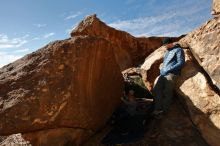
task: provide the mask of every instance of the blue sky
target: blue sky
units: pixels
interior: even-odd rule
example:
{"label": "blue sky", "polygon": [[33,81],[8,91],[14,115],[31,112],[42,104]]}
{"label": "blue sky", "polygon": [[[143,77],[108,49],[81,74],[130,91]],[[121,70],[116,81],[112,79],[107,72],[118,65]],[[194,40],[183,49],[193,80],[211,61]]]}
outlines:
{"label": "blue sky", "polygon": [[186,33],[198,27],[206,21],[211,18],[210,11],[211,13],[211,0],[108,0],[104,1],[100,0],[40,0],[1,0],[0,9],[0,16],[1,20],[0,27],[0,67],[9,63],[21,57],[42,47],[51,41],[63,39],[70,37],[69,34],[70,30],[78,24],[85,16],[96,13],[99,18],[110,26],[127,31],[135,36],[178,36]]}

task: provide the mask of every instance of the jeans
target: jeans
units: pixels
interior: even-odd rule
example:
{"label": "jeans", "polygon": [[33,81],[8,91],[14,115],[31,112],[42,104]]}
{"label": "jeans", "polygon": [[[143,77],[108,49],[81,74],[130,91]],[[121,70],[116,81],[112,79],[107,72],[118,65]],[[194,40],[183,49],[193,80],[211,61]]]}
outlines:
{"label": "jeans", "polygon": [[168,75],[164,76],[159,76],[159,77],[154,87],[153,91],[155,103],[155,109],[153,110],[161,110],[165,112],[168,112],[169,107],[172,101],[173,96],[173,92],[177,78],[179,76],[169,73]]}

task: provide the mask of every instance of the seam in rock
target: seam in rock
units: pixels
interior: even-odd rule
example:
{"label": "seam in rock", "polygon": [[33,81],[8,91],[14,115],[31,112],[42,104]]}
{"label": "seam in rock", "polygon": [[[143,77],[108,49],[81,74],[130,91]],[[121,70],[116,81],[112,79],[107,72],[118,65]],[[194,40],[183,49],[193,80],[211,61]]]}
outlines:
{"label": "seam in rock", "polygon": [[191,48],[187,48],[191,51],[192,55],[192,56],[194,63],[196,63],[199,67],[201,72],[205,77],[207,80],[208,84],[213,91],[218,95],[220,96],[220,90],[213,82],[211,78],[207,72],[205,70],[200,64],[201,62],[197,55],[195,53]]}

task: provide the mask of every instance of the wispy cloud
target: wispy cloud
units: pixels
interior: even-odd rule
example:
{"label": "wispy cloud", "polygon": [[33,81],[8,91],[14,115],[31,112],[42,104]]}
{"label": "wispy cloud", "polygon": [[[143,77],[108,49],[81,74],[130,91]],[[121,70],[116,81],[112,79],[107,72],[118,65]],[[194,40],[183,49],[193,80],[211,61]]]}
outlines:
{"label": "wispy cloud", "polygon": [[[181,5],[177,8],[172,6],[165,12],[161,13],[157,15],[141,17],[132,19],[124,20],[119,20],[109,23],[109,25],[117,29],[123,30],[127,31],[133,35],[138,36],[178,36],[187,33],[192,30],[196,27],[196,21],[198,24],[198,21],[202,22],[203,18],[197,16],[200,16],[203,11],[207,8],[202,1],[200,6],[196,5],[196,6],[192,5],[192,3],[186,3],[185,5]],[[207,20],[207,15],[206,18]]]}
{"label": "wispy cloud", "polygon": [[46,27],[48,25],[46,24],[34,24],[34,26],[39,28]]}
{"label": "wispy cloud", "polygon": [[72,30],[73,30],[77,27],[78,23],[77,23],[72,26],[72,27],[65,30],[66,33],[70,34]]}
{"label": "wispy cloud", "polygon": [[3,48],[16,48],[20,47],[28,42],[27,37],[29,37],[29,35],[27,35],[20,37],[14,38],[10,38],[5,34],[0,34],[0,49]]}
{"label": "wispy cloud", "polygon": [[66,17],[65,18],[64,20],[74,19],[75,18],[82,14],[82,12],[78,12],[75,14],[73,14]]}
{"label": "wispy cloud", "polygon": [[24,56],[20,55],[16,55],[10,54],[6,52],[0,52],[0,56],[1,60],[0,63],[0,67],[4,66],[5,65],[18,59]]}
{"label": "wispy cloud", "polygon": [[27,49],[20,49],[13,52],[15,53],[24,53],[29,51],[29,49],[25,48]]}
{"label": "wispy cloud", "polygon": [[[175,14],[164,14],[164,15],[148,17],[139,18],[135,19],[127,20],[119,21],[121,20],[108,24],[111,26],[115,28],[127,31],[131,33],[136,36],[138,36],[142,34],[151,35],[159,35],[158,33],[163,33],[163,31],[168,29],[166,24],[165,26],[163,22],[164,22],[168,20],[171,20],[174,16],[175,18]],[[164,34],[160,34],[162,35]]]}
{"label": "wispy cloud", "polygon": [[157,23],[163,22],[165,20],[173,18],[175,15],[173,14],[169,15],[171,14],[168,14],[164,15],[156,16],[140,18],[128,20],[124,20],[122,21],[120,20],[109,24],[109,25],[118,29],[129,29],[133,30],[146,28],[153,25]]}
{"label": "wispy cloud", "polygon": [[41,38],[39,37],[35,37],[31,40],[33,41],[34,40],[39,40]]}
{"label": "wispy cloud", "polygon": [[65,32],[69,34],[70,34],[73,29],[72,28],[70,29],[66,29]]}
{"label": "wispy cloud", "polygon": [[42,37],[47,38],[48,38],[55,35],[55,33],[53,32],[46,34]]}

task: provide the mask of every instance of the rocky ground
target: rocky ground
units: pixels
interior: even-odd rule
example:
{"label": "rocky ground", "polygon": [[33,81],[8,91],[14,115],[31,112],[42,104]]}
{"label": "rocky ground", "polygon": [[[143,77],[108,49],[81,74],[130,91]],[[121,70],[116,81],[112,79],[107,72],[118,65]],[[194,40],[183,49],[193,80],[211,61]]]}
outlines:
{"label": "rocky ground", "polygon": [[[172,105],[170,111],[167,115],[165,115],[160,119],[155,119],[153,120],[147,125],[148,129],[143,139],[135,143],[131,144],[123,144],[120,146],[209,146],[202,137],[195,126],[192,123],[188,115],[183,109],[182,104],[176,99]],[[108,132],[111,128],[112,127],[108,127],[101,131],[91,138],[90,138],[88,142],[83,145],[84,146],[106,146],[100,143],[103,138]]]}

